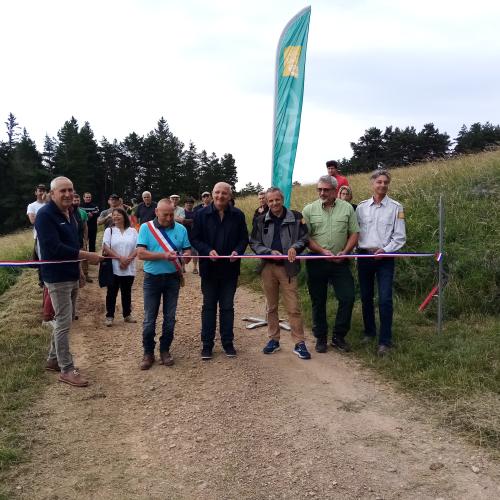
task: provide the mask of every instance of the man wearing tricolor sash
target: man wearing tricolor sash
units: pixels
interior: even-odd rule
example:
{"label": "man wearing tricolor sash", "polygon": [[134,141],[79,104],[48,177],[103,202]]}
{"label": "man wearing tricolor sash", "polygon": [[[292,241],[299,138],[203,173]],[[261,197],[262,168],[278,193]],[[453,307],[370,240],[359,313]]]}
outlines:
{"label": "man wearing tricolor sash", "polygon": [[185,256],[191,255],[191,245],[188,239],[186,228],[174,220],[174,204],[168,199],[163,199],[158,202],[155,210],[156,216],[154,220],[141,225],[137,244],[138,250],[137,257],[144,261],[144,308],[143,341],[144,355],[140,367],[143,371],[151,368],[155,360],[155,329],[160,303],[163,297],[163,315],[162,334],[159,339],[160,357],[160,364],[167,366],[173,365],[174,361],[170,351],[170,347],[173,340],[177,302],[181,284],[183,280],[181,265],[178,257],[181,253]]}

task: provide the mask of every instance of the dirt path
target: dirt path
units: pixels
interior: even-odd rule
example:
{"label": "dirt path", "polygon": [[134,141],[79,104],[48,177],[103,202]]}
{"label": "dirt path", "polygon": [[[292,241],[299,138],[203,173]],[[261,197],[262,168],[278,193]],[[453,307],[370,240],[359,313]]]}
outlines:
{"label": "dirt path", "polygon": [[[217,344],[213,361],[203,362],[199,359],[200,278],[187,272],[187,284],[181,293],[173,352],[177,364],[171,368],[155,365],[148,373],[137,369],[141,358],[141,325],[126,325],[118,318],[112,328],[103,327],[105,293],[94,284],[84,289],[79,321],[74,323],[72,346],[78,365],[93,383],[87,389],[75,389],[55,381],[27,416],[32,438],[31,462],[12,470],[10,481],[20,498],[39,499],[111,498],[197,499],[402,498],[423,499],[500,498],[500,475],[497,466],[476,449],[431,426],[416,403],[404,398],[348,357],[331,352],[303,362],[291,352],[292,342],[287,334],[283,334],[282,351],[267,357],[260,352],[266,341],[265,330],[245,330],[241,317],[264,313],[263,297],[241,288],[237,291],[235,333],[239,357],[227,359]],[[142,296],[140,276],[134,288],[136,317],[141,320]]]}

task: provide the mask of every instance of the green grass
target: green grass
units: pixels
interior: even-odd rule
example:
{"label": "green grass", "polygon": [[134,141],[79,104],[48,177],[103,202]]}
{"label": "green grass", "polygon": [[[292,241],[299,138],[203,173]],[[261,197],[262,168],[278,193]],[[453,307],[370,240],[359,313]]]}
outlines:
{"label": "green grass", "polygon": [[[24,459],[26,450],[30,445],[20,418],[22,414],[39,393],[46,381],[40,360],[44,358],[48,344],[49,332],[41,329],[41,291],[38,285],[38,278],[36,270],[2,272],[0,276],[0,362],[0,474],[11,465],[19,462]],[[29,231],[6,236],[0,238],[1,249],[0,259],[13,260],[30,258],[33,244],[32,235]],[[16,286],[12,286],[16,281]]]}
{"label": "green grass", "polygon": [[[398,347],[385,359],[376,358],[374,346],[364,347],[360,342],[363,330],[359,300],[355,304],[352,329],[349,338],[353,345],[354,353],[364,364],[396,382],[400,388],[418,396],[440,422],[465,435],[475,443],[500,452],[500,321],[498,317],[500,306],[500,151],[462,157],[448,161],[431,163],[393,171],[390,196],[404,204],[407,227],[407,251],[437,251],[438,229],[437,205],[440,193],[444,196],[446,209],[445,267],[450,277],[445,293],[446,321],[442,336],[436,333],[436,301],[432,302],[425,313],[418,313],[418,307],[436,281],[437,265],[431,259],[398,260],[395,283],[394,339]],[[316,198],[315,185],[295,187],[291,207],[299,210]],[[348,177],[355,194],[355,202],[369,197],[369,183],[367,173]],[[260,281],[255,274],[255,262],[243,262],[241,282],[255,290],[261,290]],[[311,326],[311,307],[302,270],[298,280],[305,323]],[[245,211],[248,221],[257,204],[257,197],[238,200],[237,205]],[[333,319],[335,313],[334,300],[329,300],[328,317]]]}
{"label": "green grass", "polygon": [[[0,255],[0,260],[26,260],[32,258],[33,244],[33,237],[31,231],[21,231],[12,234],[12,235],[0,237],[1,246]],[[0,267],[0,296],[13,285],[22,272],[21,268]]]}

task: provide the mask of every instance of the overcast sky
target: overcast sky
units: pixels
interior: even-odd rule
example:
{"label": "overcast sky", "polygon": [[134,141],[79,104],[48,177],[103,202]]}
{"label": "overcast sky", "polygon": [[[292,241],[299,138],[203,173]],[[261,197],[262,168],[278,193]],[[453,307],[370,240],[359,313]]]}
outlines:
{"label": "overcast sky", "polygon": [[[2,125],[11,111],[42,150],[45,133],[54,136],[66,120],[75,115],[81,125],[88,120],[97,138],[122,139],[132,131],[145,134],[154,128],[159,117],[164,116],[173,132],[186,144],[192,140],[198,148],[221,155],[229,151],[236,157],[240,186],[250,181],[270,185],[275,52],[279,37],[287,21],[308,3],[303,1],[237,0],[147,0],[93,1],[18,0],[0,3],[1,62],[0,95],[0,116]],[[293,180],[312,181],[324,173],[325,160],[351,156],[350,142],[358,139],[369,126],[421,126],[430,121],[454,138],[461,125],[478,121],[500,123],[500,1],[311,0],[312,6],[301,131]]]}

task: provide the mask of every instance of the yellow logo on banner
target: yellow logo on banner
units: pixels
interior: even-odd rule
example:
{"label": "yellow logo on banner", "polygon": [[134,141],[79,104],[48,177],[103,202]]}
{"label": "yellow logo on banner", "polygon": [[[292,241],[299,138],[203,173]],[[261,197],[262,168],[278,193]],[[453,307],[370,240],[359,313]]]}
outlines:
{"label": "yellow logo on banner", "polygon": [[302,46],[289,46],[284,48],[284,62],[283,77],[288,77],[290,76],[296,78],[299,76],[299,60],[301,52]]}

